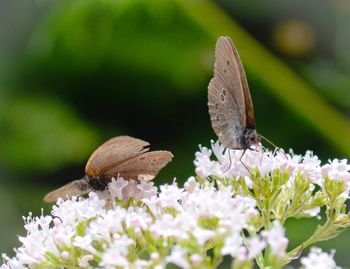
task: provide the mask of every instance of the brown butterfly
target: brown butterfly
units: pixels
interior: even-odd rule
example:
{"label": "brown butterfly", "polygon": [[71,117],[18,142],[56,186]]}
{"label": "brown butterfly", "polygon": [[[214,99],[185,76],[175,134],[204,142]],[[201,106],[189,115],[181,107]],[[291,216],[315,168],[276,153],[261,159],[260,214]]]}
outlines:
{"label": "brown butterfly", "polygon": [[103,144],[93,152],[88,161],[85,168],[85,176],[81,179],[75,180],[47,194],[44,199],[45,202],[54,202],[60,197],[64,198],[86,194],[91,191],[96,190],[105,190],[112,177],[122,177],[126,179],[145,180],[152,180],[166,164],[172,160],[173,156],[171,152],[167,151],[149,151],[149,143],[139,139],[127,136],[119,136],[110,139]]}
{"label": "brown butterfly", "polygon": [[209,112],[212,126],[219,140],[226,148],[235,149],[250,149],[252,145],[260,144],[260,135],[256,132],[254,116],[253,105],[245,73],[238,53],[230,37],[219,37],[216,46],[215,55],[214,76],[211,80],[208,87],[208,100]]}

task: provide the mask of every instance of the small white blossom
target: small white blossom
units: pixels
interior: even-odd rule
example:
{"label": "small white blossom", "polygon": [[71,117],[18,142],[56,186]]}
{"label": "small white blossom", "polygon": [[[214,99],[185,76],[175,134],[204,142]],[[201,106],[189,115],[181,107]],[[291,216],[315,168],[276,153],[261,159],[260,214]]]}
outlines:
{"label": "small white blossom", "polygon": [[195,253],[196,254],[192,254],[190,257],[191,262],[196,265],[200,264],[203,260],[203,259],[200,255]]}
{"label": "small white blossom", "polygon": [[304,209],[303,213],[312,217],[318,216],[320,212],[320,208],[318,207],[316,207],[311,209],[305,210]]}
{"label": "small white blossom", "polygon": [[240,256],[241,252],[241,247],[243,243],[243,240],[239,233],[234,233],[225,239],[225,242],[223,247],[221,250],[221,254],[224,255],[229,255],[234,258],[235,257]]}
{"label": "small white blossom", "polygon": [[139,185],[137,185],[137,188],[141,191],[142,197],[143,198],[149,198],[157,195],[157,187],[154,186],[154,182],[147,181],[143,180],[141,180]]}
{"label": "small white blossom", "polygon": [[124,235],[114,239],[117,239],[107,248],[106,249],[102,256],[101,263],[100,261],[100,266],[104,267],[105,268],[114,268],[117,266],[124,267],[124,268],[128,266],[129,262],[127,258],[128,252],[128,246],[136,244],[133,240],[129,238],[125,235]]}
{"label": "small white blossom", "polygon": [[222,176],[221,166],[222,165],[217,162],[209,160],[212,153],[212,151],[205,147],[200,147],[200,151],[196,153],[196,158],[194,162],[194,163],[196,167],[195,171],[198,176],[202,178],[206,178],[207,176],[214,175]]}
{"label": "small white blossom", "polygon": [[92,241],[92,236],[88,234],[89,235],[82,236],[76,236],[73,242],[73,245],[82,249],[90,252],[95,254],[97,251],[93,248],[92,244],[91,244],[93,240]]}
{"label": "small white blossom", "polygon": [[255,258],[257,254],[259,254],[266,246],[266,242],[261,238],[257,237],[247,238],[247,246],[249,253],[249,257],[251,258]]}
{"label": "small white blossom", "polygon": [[323,177],[324,177],[328,176],[330,179],[335,180],[343,181],[349,184],[350,180],[350,164],[348,164],[346,159],[340,160],[336,159],[332,161],[329,161],[329,163],[322,166],[322,173]]}
{"label": "small white blossom", "polygon": [[340,267],[336,266],[336,264],[333,258],[335,251],[331,251],[330,255],[329,253],[323,252],[320,248],[314,247],[312,247],[307,257],[302,257],[300,261],[303,269],[340,269]]}
{"label": "small white blossom", "polygon": [[181,268],[186,268],[184,269],[190,268],[190,265],[187,259],[187,254],[186,250],[181,248],[177,245],[175,245],[171,252],[171,254],[166,258],[166,262],[168,263],[172,263],[180,267]]}
{"label": "small white blossom", "polygon": [[267,243],[271,248],[272,253],[278,257],[281,258],[285,255],[286,255],[286,251],[288,244],[288,240],[285,236],[285,233],[283,228],[278,222],[274,222],[273,226],[270,230],[266,230],[262,232],[262,235],[265,239]]}
{"label": "small white blossom", "polygon": [[80,267],[85,268],[86,268],[90,266],[89,261],[92,261],[94,258],[94,256],[89,254],[90,255],[85,255],[78,259],[78,263]]}
{"label": "small white blossom", "polygon": [[114,177],[113,177],[108,185],[108,189],[112,198],[118,198],[119,200],[123,200],[123,192],[124,188],[128,185],[128,181],[123,179],[122,177],[118,177],[116,181]]}

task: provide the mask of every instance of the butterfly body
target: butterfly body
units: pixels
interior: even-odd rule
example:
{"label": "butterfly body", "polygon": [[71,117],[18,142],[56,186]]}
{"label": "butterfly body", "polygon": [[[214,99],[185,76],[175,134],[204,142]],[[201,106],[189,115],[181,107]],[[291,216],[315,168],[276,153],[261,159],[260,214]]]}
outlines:
{"label": "butterfly body", "polygon": [[210,117],[213,129],[217,135],[219,140],[226,148],[235,149],[248,149],[260,142],[260,137],[255,128],[254,114],[252,101],[245,73],[238,53],[232,41],[229,37],[220,37],[217,42],[216,46],[215,55],[214,76],[211,80],[208,87],[208,104]]}
{"label": "butterfly body", "polygon": [[102,191],[106,188],[112,177],[123,177],[124,179],[145,180],[152,180],[167,163],[170,162],[173,156],[170,151],[149,151],[149,143],[139,139],[127,136],[119,136],[111,139],[103,144],[93,152],[88,161],[85,168],[85,175],[82,179],[75,180],[49,193],[45,196],[44,201],[49,202],[54,202],[60,197],[65,198],[75,196],[82,195],[94,190]]}

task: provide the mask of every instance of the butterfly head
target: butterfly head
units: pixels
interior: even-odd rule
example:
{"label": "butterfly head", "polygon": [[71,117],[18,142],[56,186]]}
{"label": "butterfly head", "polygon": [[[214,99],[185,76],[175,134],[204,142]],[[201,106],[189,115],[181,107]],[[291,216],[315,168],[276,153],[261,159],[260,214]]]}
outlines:
{"label": "butterfly head", "polygon": [[256,131],[255,129],[250,129],[248,128],[244,130],[244,133],[242,138],[243,140],[242,142],[245,148],[249,148],[253,145],[255,145],[259,143],[260,141],[260,137]]}

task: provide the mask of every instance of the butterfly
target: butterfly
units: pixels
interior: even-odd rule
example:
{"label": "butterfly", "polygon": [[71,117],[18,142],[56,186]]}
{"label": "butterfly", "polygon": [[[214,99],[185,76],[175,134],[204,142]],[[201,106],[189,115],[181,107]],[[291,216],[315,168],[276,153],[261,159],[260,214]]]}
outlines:
{"label": "butterfly", "polygon": [[163,168],[172,160],[173,156],[171,152],[167,151],[149,151],[150,144],[146,141],[128,136],[119,136],[110,139],[103,144],[94,151],[87,162],[85,169],[85,175],[82,179],[75,180],[49,193],[44,198],[44,202],[54,202],[60,197],[65,199],[74,196],[83,195],[96,190],[105,190],[112,177],[123,177],[124,179],[145,180],[152,180],[159,172]]}
{"label": "butterfly", "polygon": [[208,101],[209,113],[213,129],[221,143],[227,148],[245,150],[249,149],[254,145],[258,145],[260,141],[260,135],[256,132],[252,99],[250,93],[246,76],[238,52],[233,43],[230,37],[219,37],[216,44],[215,54],[214,75],[209,84],[208,89]]}

